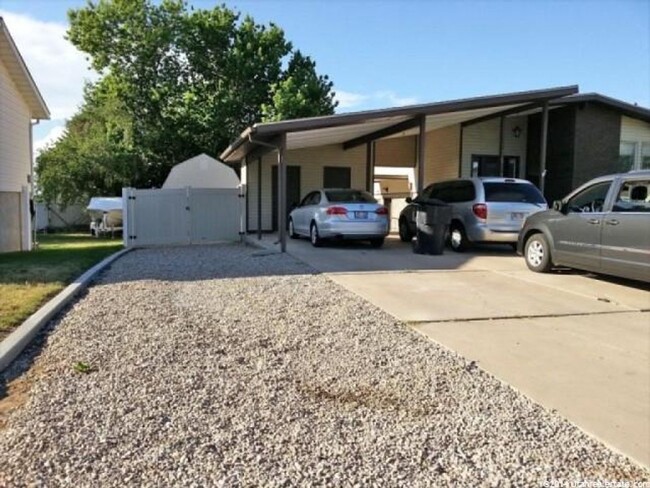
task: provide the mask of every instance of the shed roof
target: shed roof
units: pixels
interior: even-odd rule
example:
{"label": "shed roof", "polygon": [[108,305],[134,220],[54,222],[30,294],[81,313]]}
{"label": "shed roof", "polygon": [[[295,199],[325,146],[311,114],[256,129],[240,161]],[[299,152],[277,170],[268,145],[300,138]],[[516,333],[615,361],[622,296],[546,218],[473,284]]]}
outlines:
{"label": "shed roof", "polygon": [[30,111],[31,118],[38,119],[50,119],[50,112],[23,59],[14,42],[2,17],[0,17],[0,59],[7,69],[18,90],[24,99]]}
{"label": "shed roof", "polygon": [[[542,103],[578,93],[577,85],[470,98],[393,108],[382,109],[265,123],[259,123],[247,128],[220,156],[223,161],[232,163],[241,160],[257,146],[250,139],[266,142],[272,141],[278,136],[287,134],[287,149],[293,149],[345,142],[403,123],[418,117],[425,117],[427,131],[472,120],[492,114],[519,108],[524,109],[535,103]],[[397,135],[405,135],[417,133],[418,128],[408,128]]]}

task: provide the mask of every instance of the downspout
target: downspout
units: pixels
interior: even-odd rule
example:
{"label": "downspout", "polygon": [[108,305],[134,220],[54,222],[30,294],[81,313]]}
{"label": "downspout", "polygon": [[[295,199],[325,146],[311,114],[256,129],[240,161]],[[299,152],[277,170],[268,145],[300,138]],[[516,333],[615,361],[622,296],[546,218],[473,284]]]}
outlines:
{"label": "downspout", "polygon": [[[279,243],[281,247],[281,252],[286,252],[286,227],[285,223],[286,217],[286,174],[284,165],[283,150],[284,144],[277,145],[253,139],[250,133],[248,135],[248,141],[252,144],[270,148],[278,152],[278,209],[274,210],[279,212],[278,219],[279,240],[274,243],[276,245]],[[261,157],[260,159],[260,166],[261,164]]]}

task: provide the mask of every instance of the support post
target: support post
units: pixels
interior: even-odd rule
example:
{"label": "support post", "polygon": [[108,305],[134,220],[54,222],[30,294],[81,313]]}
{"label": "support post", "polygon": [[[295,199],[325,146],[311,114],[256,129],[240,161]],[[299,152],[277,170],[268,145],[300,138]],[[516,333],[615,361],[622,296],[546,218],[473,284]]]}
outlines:
{"label": "support post", "polygon": [[463,159],[463,145],[464,127],[461,123],[459,126],[460,127],[459,132],[460,130],[459,137],[459,156],[458,177],[460,178],[462,177]]}
{"label": "support post", "polygon": [[500,117],[499,134],[499,158],[500,176],[504,176],[504,116]]}
{"label": "support post", "polygon": [[257,236],[258,240],[262,240],[262,159],[260,156],[257,161],[258,165],[257,186]]}
{"label": "support post", "polygon": [[374,142],[370,141],[366,143],[366,189],[369,193],[373,194],[374,168]]}
{"label": "support post", "polygon": [[286,185],[287,181],[286,172],[285,151],[286,147],[286,134],[282,134],[280,140],[278,147],[278,192],[279,196],[278,209],[279,214],[278,217],[280,243],[281,247],[281,252],[286,252],[286,210],[287,190]]}
{"label": "support post", "polygon": [[548,124],[549,120],[549,106],[548,101],[543,104],[541,133],[540,154],[540,190],[543,196],[545,193],[546,164],[547,152]]}
{"label": "support post", "polygon": [[424,186],[424,166],[426,151],[426,116],[422,115],[419,118],[418,150],[417,159],[418,178],[417,179],[417,193],[420,194]]}

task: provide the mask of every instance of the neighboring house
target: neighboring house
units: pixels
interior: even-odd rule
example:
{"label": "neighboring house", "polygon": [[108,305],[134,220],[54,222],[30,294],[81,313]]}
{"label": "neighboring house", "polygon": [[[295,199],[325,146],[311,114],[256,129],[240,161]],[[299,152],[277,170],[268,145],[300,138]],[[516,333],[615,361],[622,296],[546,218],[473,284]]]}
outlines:
{"label": "neighboring house", "polygon": [[31,239],[32,219],[30,208],[33,187],[32,148],[32,126],[34,120],[49,119],[49,111],[1,17],[0,18],[0,252],[30,250],[32,245]]}
{"label": "neighboring house", "polygon": [[[470,175],[519,177],[528,179],[541,187],[549,201],[561,197],[580,184],[596,176],[650,165],[650,110],[596,94],[578,94],[578,86],[571,86],[353,113],[259,124],[250,127],[220,155],[223,161],[241,167],[242,183],[246,187],[247,231],[270,231],[278,229],[279,213],[278,155],[269,146],[283,146],[283,160],[287,166],[286,205],[287,210],[307,193],[320,187],[336,186],[372,189],[375,178],[374,167],[412,168],[417,188],[438,180]],[[544,113],[547,119],[545,152],[542,144]],[[540,176],[546,168],[544,182]]]}

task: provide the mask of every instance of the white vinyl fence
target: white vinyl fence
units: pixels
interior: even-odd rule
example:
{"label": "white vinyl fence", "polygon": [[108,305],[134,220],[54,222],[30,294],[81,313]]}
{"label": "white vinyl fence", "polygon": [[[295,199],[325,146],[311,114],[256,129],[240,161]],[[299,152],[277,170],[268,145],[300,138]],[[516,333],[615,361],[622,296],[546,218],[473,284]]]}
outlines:
{"label": "white vinyl fence", "polygon": [[195,188],[142,190],[130,188],[123,188],[124,210],[123,214],[124,240],[125,247],[163,245],[185,245],[224,241],[234,241],[239,239],[243,212],[239,189],[199,189]]}

